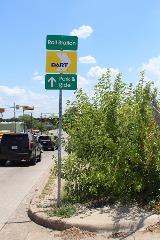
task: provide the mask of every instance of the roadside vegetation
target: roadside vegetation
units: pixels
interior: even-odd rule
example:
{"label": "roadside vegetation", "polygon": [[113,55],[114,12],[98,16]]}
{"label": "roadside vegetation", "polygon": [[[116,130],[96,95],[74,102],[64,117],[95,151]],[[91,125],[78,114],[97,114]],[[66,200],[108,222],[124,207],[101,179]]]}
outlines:
{"label": "roadside vegetation", "polygon": [[61,205],[62,206],[58,207],[55,205],[53,205],[51,210],[47,212],[48,216],[52,217],[55,216],[66,218],[68,218],[76,214],[77,212],[77,210],[75,206],[71,204],[67,203],[61,203]]}
{"label": "roadside vegetation", "polygon": [[29,114],[23,114],[25,115],[21,115],[17,118],[12,118],[4,119],[0,118],[1,122],[15,122],[16,120],[17,124],[19,122],[23,122],[26,129],[34,129],[42,131],[40,132],[45,132],[49,130],[57,129],[58,127],[58,123],[59,119],[58,117],[53,115],[49,116],[50,117],[44,116],[39,118],[31,117],[31,115]]}
{"label": "roadside vegetation", "polygon": [[113,81],[109,69],[99,80],[98,84],[95,86],[93,97],[89,97],[82,89],[76,91],[76,101],[72,102],[68,102],[68,108],[63,117],[64,129],[69,135],[66,149],[70,155],[62,161],[62,175],[66,182],[65,188],[66,196],[71,202],[85,202],[89,201],[96,202],[128,202],[135,201],[146,204],[151,201],[158,201],[160,194],[160,129],[155,119],[152,103],[153,97],[157,97],[157,91],[153,88],[152,83],[145,80],[144,73],[141,73],[139,81],[136,86],[128,85],[123,82],[121,74],[118,74]]}
{"label": "roadside vegetation", "polygon": [[24,116],[19,116],[17,120],[18,121],[24,122],[26,128],[29,129],[31,128],[39,130],[42,132],[44,132],[48,130],[57,129],[58,127],[58,118],[54,116],[51,116],[47,118],[48,117],[42,118],[36,118],[32,117],[31,119],[31,116],[27,114],[22,115]]}
{"label": "roadside vegetation", "polygon": [[[74,215],[78,212],[78,207],[73,204],[67,201],[68,200],[63,195],[60,207],[57,207],[56,197],[57,193],[56,191],[55,193],[56,188],[55,187],[56,183],[55,183],[57,171],[57,160],[53,155],[54,165],[52,169],[51,168],[50,174],[48,180],[39,197],[39,201],[37,207],[42,208],[44,208],[46,212],[49,217],[57,216],[59,217],[68,218]],[[64,195],[64,191],[63,194]],[[54,195],[54,199],[53,197]]]}

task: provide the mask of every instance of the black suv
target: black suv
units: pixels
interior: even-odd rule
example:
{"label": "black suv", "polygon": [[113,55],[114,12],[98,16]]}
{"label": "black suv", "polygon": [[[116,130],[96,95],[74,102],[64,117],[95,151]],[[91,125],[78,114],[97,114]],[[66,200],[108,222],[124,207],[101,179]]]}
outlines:
{"label": "black suv", "polygon": [[41,146],[38,142],[33,136],[32,134],[28,133],[8,133],[10,134],[5,134],[2,136],[1,143],[1,157],[0,162],[4,164],[7,160],[14,161],[20,161],[25,160],[29,162],[30,162],[31,165],[35,165],[37,161],[41,161]]}
{"label": "black suv", "polygon": [[46,135],[42,135],[40,136],[39,136],[38,140],[41,145],[42,145],[44,151],[45,150],[54,150],[55,149],[55,145],[54,142],[50,136]]}

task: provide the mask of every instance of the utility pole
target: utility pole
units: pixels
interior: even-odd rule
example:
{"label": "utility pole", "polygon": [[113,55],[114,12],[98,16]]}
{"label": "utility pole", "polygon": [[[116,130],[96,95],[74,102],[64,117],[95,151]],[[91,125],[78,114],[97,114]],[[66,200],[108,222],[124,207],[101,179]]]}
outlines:
{"label": "utility pole", "polygon": [[32,124],[33,126],[33,121],[32,112],[31,113],[31,134],[32,132],[32,126],[33,128]]}
{"label": "utility pole", "polygon": [[34,110],[34,106],[21,106],[23,109],[23,116],[24,126],[23,124],[24,130],[24,134],[26,131],[26,126],[24,116],[24,111],[27,110]]}
{"label": "utility pole", "polygon": [[24,107],[23,110],[23,119],[24,125],[23,123],[24,132],[25,134],[25,127],[24,114]]}
{"label": "utility pole", "polygon": [[16,106],[14,101],[14,107],[13,105],[14,113],[14,131],[16,134]]}
{"label": "utility pole", "polygon": [[5,108],[0,108],[0,117],[2,120],[3,116],[4,111],[5,113]]}
{"label": "utility pole", "polygon": [[43,114],[45,115],[45,119],[47,114],[52,114],[47,112],[46,113],[42,113],[41,113],[40,117],[41,127],[41,136],[42,134],[42,127],[43,129],[42,124],[42,120]]}
{"label": "utility pole", "polygon": [[42,134],[42,112],[41,114],[41,136]]}

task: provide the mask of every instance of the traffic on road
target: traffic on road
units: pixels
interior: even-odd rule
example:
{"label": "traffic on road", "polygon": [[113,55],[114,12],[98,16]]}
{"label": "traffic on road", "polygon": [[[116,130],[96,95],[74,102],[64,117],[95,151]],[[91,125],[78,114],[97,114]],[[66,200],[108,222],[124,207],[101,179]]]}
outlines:
{"label": "traffic on road", "polygon": [[4,164],[8,161],[13,162],[18,162],[25,161],[30,165],[35,165],[36,163],[41,161],[41,155],[43,151],[48,150],[54,151],[58,148],[56,139],[54,142],[54,138],[45,134],[46,135],[37,135],[29,132],[27,133],[4,133],[1,138],[0,147],[0,165],[6,165]]}

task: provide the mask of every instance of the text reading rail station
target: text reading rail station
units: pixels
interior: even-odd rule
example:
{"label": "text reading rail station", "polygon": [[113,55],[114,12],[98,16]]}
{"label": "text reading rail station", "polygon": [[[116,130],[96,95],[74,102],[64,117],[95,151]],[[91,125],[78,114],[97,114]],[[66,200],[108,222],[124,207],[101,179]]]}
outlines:
{"label": "text reading rail station", "polygon": [[73,36],[57,35],[47,35],[46,44],[46,49],[49,50],[77,50],[78,46],[78,38],[77,36]]}

